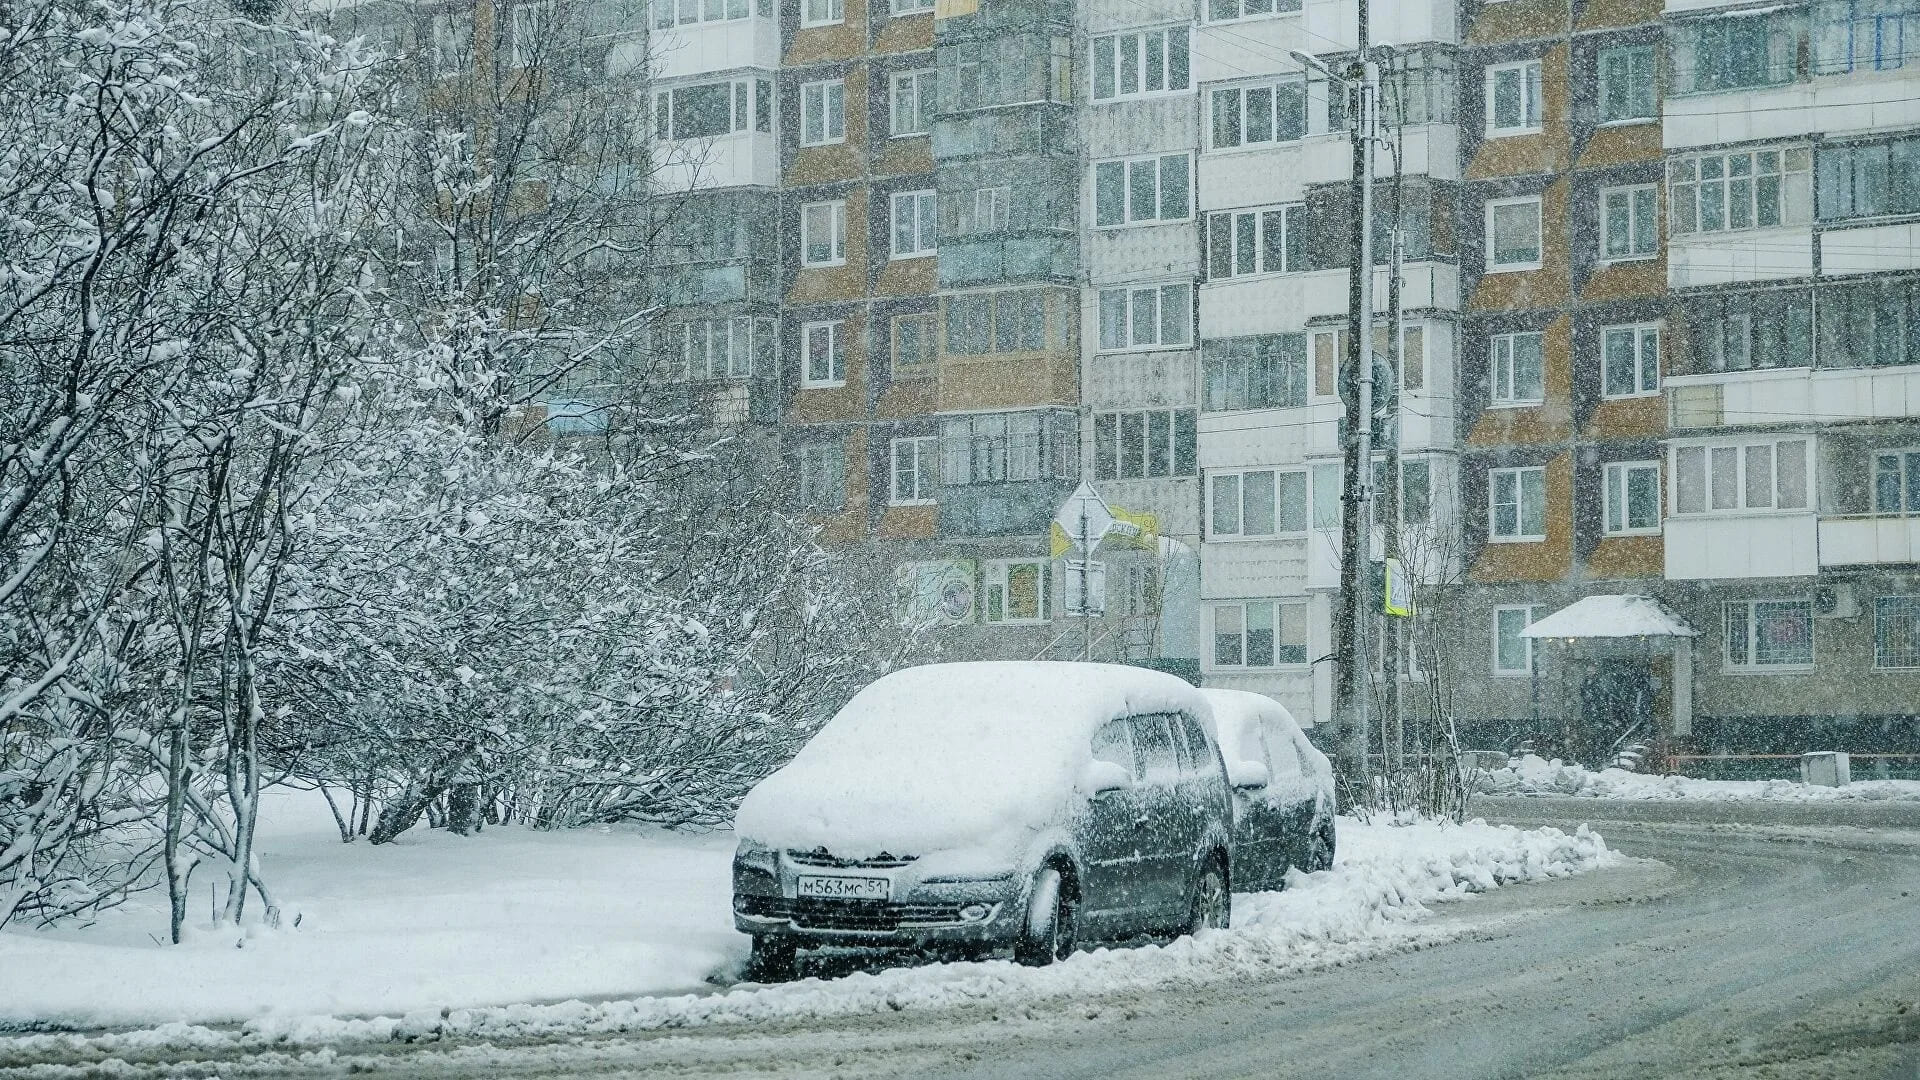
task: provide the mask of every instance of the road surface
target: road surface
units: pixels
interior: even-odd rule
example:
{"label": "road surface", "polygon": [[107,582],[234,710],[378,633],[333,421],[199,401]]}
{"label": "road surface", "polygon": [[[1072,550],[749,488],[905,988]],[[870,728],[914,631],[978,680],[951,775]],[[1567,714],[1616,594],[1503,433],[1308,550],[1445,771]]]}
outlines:
{"label": "road surface", "polygon": [[[950,1012],[517,1044],[349,1047],[303,1059],[264,1057],[204,1064],[205,1072],[162,1067],[150,1075],[346,1075],[349,1071],[437,1077],[893,1077],[986,1080],[1185,1080],[1279,1076],[1486,1080],[1508,1077],[1651,1078],[1815,1077],[1834,1080],[1920,1080],[1920,833],[1880,830],[1632,823],[1604,827],[1611,844],[1638,859],[1627,867],[1556,882],[1508,888],[1440,909],[1438,920],[1468,929],[1466,938],[1423,950],[1260,985],[1194,988],[1030,1007],[975,1006]],[[139,1065],[107,1075],[148,1075]]]}

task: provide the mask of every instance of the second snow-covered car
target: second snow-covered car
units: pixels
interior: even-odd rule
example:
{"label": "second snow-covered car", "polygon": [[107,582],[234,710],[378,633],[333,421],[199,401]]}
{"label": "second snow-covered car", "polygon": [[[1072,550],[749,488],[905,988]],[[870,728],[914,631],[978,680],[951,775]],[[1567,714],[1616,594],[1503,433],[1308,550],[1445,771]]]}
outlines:
{"label": "second snow-covered car", "polygon": [[1236,887],[1244,892],[1282,889],[1289,866],[1309,872],[1331,868],[1335,852],[1335,795],[1333,775],[1329,759],[1310,743],[1284,705],[1264,695],[1229,689],[1208,688],[1200,691],[1209,703],[1214,733],[1234,794],[1233,857]]}
{"label": "second snow-covered car", "polygon": [[797,949],[824,946],[907,948],[975,956],[1008,946],[1022,962],[1041,965],[1066,956],[1078,942],[1226,926],[1231,909],[1230,800],[1221,759],[1206,727],[1207,702],[1195,688],[1168,674],[1119,665],[1048,662],[930,664],[890,673],[861,691],[787,765],[754,788],[739,810],[733,880],[735,927],[752,936],[755,977],[776,979],[792,972]]}

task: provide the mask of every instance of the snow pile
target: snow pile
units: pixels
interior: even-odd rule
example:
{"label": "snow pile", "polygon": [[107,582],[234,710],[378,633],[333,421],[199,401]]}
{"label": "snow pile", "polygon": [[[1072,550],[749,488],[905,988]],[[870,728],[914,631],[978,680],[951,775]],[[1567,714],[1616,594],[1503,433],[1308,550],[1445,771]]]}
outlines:
{"label": "snow pile", "polygon": [[1809,785],[1787,780],[1732,781],[1641,774],[1615,768],[1594,771],[1556,759],[1550,761],[1527,754],[1505,768],[1486,772],[1479,781],[1479,791],[1496,795],[1550,795],[1626,799],[1825,801],[1846,800],[1881,801],[1920,801],[1920,780],[1861,780],[1840,788]]}
{"label": "snow pile", "polygon": [[1183,712],[1205,718],[1207,703],[1191,685],[1171,675],[1130,666],[1050,662],[974,662],[913,667],[891,673],[859,692],[787,765],[758,785],[746,798],[735,821],[738,834],[771,847],[808,850],[823,846],[844,857],[868,857],[883,852],[922,855],[964,847],[999,853],[1025,851],[1036,831],[1068,821],[1081,769],[1091,760],[1091,737],[1109,719],[1141,712]]}
{"label": "snow pile", "polygon": [[[350,1042],[474,1037],[509,1038],[591,1034],[770,1020],[803,1021],[875,1012],[936,1009],[974,1002],[1017,1003],[1221,981],[1270,978],[1294,971],[1337,965],[1448,939],[1468,929],[1422,927],[1429,905],[1506,884],[1560,877],[1613,864],[1619,857],[1585,826],[1571,834],[1548,828],[1527,831],[1475,822],[1460,827],[1427,823],[1399,827],[1340,820],[1341,861],[1333,871],[1294,876],[1286,892],[1237,896],[1234,927],[1158,946],[1097,950],[1048,968],[1029,969],[1004,961],[930,965],[712,994],[482,1008],[444,1008],[440,999],[422,993],[412,1011],[368,1019],[276,1015],[257,1017],[236,1030],[182,1024],[109,1035],[28,1035],[0,1041],[0,1065],[58,1057],[126,1054],[161,1048],[271,1050]],[[30,1001],[41,993],[38,982],[22,982]],[[716,858],[713,872],[723,876],[726,863]]]}

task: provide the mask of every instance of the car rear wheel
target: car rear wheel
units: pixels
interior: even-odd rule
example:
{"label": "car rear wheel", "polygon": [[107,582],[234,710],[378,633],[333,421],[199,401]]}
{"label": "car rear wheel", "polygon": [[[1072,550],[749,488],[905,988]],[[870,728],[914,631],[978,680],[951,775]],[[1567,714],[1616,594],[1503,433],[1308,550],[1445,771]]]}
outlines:
{"label": "car rear wheel", "polygon": [[1306,869],[1310,872],[1330,869],[1334,862],[1336,841],[1334,816],[1329,813],[1317,823],[1313,834],[1309,841],[1309,846]]}
{"label": "car rear wheel", "polygon": [[1074,947],[1074,905],[1059,868],[1050,866],[1043,869],[1036,880],[1030,899],[1026,921],[1021,938],[1015,947],[1015,960],[1028,966],[1045,966],[1070,955]]}
{"label": "car rear wheel", "polygon": [[796,973],[797,951],[795,944],[790,940],[772,935],[755,935],[752,940],[752,949],[746,973],[747,980],[758,982],[780,982],[792,979]]}
{"label": "car rear wheel", "polygon": [[1210,859],[1194,885],[1191,901],[1188,931],[1195,934],[1208,929],[1225,929],[1231,922],[1231,896],[1224,867],[1218,858]]}

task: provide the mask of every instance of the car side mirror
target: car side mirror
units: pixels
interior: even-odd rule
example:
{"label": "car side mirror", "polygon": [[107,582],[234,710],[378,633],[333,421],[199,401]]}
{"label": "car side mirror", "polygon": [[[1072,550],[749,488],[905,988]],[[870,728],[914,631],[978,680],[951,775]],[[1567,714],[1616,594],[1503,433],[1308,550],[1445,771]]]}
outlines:
{"label": "car side mirror", "polygon": [[1233,789],[1245,791],[1265,789],[1271,781],[1269,769],[1264,763],[1251,761],[1241,761],[1233,764],[1228,770],[1228,779]]}
{"label": "car side mirror", "polygon": [[1132,777],[1128,770],[1110,761],[1095,760],[1089,763],[1083,771],[1080,786],[1091,797],[1096,799],[1112,792],[1132,788]]}

